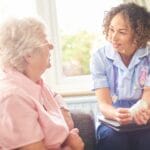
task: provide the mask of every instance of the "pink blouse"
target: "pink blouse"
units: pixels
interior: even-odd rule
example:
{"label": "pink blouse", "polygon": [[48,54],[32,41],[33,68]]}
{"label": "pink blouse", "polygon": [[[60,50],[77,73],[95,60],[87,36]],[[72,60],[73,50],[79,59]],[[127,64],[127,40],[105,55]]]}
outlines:
{"label": "pink blouse", "polygon": [[61,149],[61,145],[65,140],[69,133],[69,130],[61,112],[58,104],[54,98],[52,92],[44,85],[41,79],[37,84],[22,74],[14,70],[7,70],[2,72],[0,75],[0,150],[7,150],[14,149],[43,140],[47,149],[52,149],[52,148],[57,150]]}

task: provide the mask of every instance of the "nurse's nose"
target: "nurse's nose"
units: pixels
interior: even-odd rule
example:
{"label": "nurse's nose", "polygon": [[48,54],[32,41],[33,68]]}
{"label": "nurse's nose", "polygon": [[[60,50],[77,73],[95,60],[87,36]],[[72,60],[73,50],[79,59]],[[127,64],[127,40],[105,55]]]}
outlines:
{"label": "nurse's nose", "polygon": [[113,32],[115,33],[112,33],[112,38],[111,36],[112,41],[117,41],[119,36],[118,37],[118,33],[117,32]]}

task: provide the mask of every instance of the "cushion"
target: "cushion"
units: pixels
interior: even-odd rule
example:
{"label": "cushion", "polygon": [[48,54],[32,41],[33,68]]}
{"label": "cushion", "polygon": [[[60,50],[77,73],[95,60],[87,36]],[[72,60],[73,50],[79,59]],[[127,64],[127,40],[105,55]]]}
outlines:
{"label": "cushion", "polygon": [[85,144],[85,150],[95,150],[96,141],[95,134],[95,127],[94,118],[92,112],[83,112],[79,110],[71,110],[71,114],[74,122],[75,127],[79,129],[79,133],[83,140]]}

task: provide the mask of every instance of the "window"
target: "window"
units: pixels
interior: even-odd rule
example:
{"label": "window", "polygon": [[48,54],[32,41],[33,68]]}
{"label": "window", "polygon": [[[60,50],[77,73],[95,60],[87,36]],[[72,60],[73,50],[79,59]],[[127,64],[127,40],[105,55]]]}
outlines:
{"label": "window", "polygon": [[87,75],[90,73],[89,69],[89,65],[90,53],[94,46],[96,41],[97,37],[100,37],[100,44],[103,38],[100,34],[100,30],[102,23],[104,12],[112,6],[115,5],[116,1],[112,0],[107,3],[102,4],[102,2],[98,0],[87,0],[89,1],[83,0],[75,0],[77,1],[71,0],[66,0],[64,1],[60,0],[56,0],[56,6],[57,16],[59,31],[61,48],[62,52],[62,72],[65,77],[74,76]]}
{"label": "window", "polygon": [[[110,9],[110,7],[114,6],[122,2],[121,0],[110,0],[106,3],[102,3],[102,1],[98,0],[56,0],[47,1],[47,3],[43,3],[43,7],[40,1],[39,7],[42,11],[42,7],[45,12],[46,13],[42,15],[45,17],[45,20],[51,19],[50,25],[51,29],[51,33],[55,49],[54,50],[54,61],[51,74],[55,77],[50,81],[50,74],[46,78],[52,85],[52,81],[56,85],[55,88],[64,94],[90,94],[90,83],[91,85],[89,67],[90,55],[94,49],[99,46],[103,43],[104,39],[101,28],[104,12]],[[45,15],[49,11],[48,19]]]}

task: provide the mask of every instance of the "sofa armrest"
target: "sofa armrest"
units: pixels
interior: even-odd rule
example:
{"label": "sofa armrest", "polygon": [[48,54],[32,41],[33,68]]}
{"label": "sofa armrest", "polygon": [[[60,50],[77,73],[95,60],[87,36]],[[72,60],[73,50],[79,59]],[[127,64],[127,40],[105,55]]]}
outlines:
{"label": "sofa armrest", "polygon": [[95,134],[95,128],[94,117],[92,113],[90,112],[84,112],[77,110],[71,110],[71,114],[74,122],[75,127],[79,129],[79,133],[83,140],[85,144],[85,150],[95,150],[96,141]]}

